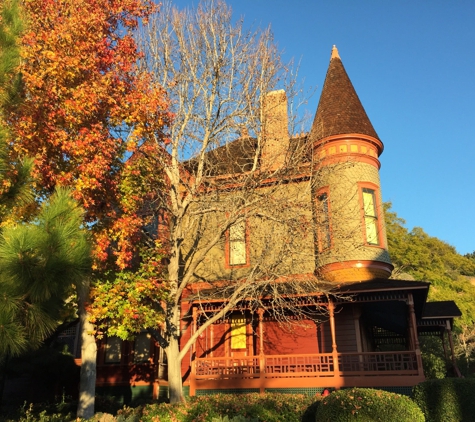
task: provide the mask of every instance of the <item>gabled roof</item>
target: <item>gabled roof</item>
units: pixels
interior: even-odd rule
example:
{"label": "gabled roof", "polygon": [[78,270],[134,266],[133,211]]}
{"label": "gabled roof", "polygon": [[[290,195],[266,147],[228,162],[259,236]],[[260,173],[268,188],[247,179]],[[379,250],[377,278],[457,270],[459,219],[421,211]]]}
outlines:
{"label": "gabled roof", "polygon": [[[209,176],[218,176],[243,173],[251,170],[253,166],[258,144],[257,139],[250,137],[241,137],[224,145],[211,150],[206,153],[205,164],[205,173]],[[308,150],[307,146],[307,138],[305,135],[301,136],[297,136],[290,139],[288,156],[295,160],[295,164],[308,162],[309,158],[304,152]],[[185,167],[190,171],[194,171],[196,167],[197,161],[195,157],[185,163]],[[260,168],[260,159],[257,167]]]}
{"label": "gabled roof", "polygon": [[334,45],[330,62],[319,103],[311,131],[310,138],[314,142],[329,136],[343,134],[359,134],[368,135],[378,139],[379,138],[370,121],[346,72],[335,46]]}

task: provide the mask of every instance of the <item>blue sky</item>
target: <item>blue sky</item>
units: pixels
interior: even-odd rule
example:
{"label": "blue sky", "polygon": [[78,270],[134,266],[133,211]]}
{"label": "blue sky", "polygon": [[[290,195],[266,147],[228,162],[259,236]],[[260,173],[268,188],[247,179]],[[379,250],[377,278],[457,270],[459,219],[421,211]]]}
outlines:
{"label": "blue sky", "polygon": [[[316,87],[316,93],[307,105],[311,115],[315,113],[329,62],[332,45],[336,45],[345,68],[385,148],[381,158],[381,180],[383,200],[392,202],[394,211],[405,220],[409,229],[416,226],[456,247],[458,252],[464,254],[475,250],[475,196],[474,192],[475,168],[475,2],[467,0],[409,0],[305,0],[227,0],[236,17],[244,16],[245,25],[265,27],[271,25],[276,41],[285,58],[300,60],[300,77],[304,78],[306,87]],[[180,7],[197,3],[190,0],[178,0],[174,3]]]}

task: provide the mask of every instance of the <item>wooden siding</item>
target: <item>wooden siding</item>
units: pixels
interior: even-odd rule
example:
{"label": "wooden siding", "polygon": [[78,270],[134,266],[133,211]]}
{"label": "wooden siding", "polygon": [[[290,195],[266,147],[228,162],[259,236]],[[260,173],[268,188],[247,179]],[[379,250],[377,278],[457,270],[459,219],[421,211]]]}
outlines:
{"label": "wooden siding", "polygon": [[335,318],[336,330],[336,337],[337,349],[339,353],[357,352],[357,340],[356,336],[354,318],[353,313],[351,307],[346,307],[341,310],[337,309]]}
{"label": "wooden siding", "polygon": [[264,354],[269,355],[277,355],[301,353],[317,353],[318,347],[316,333],[316,324],[310,320],[306,320],[295,323],[291,328],[282,325],[275,321],[264,321]]}

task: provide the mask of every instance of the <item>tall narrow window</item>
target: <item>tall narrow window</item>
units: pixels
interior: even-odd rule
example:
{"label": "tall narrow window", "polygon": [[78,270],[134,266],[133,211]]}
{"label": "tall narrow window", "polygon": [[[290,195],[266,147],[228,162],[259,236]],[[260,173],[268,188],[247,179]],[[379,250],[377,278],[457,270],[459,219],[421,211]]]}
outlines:
{"label": "tall narrow window", "polygon": [[136,336],[135,340],[134,349],[134,363],[147,362],[150,357],[151,336],[147,333],[141,333]]}
{"label": "tall narrow window", "polygon": [[231,226],[229,230],[229,265],[245,265],[247,262],[246,234],[246,225],[245,221],[241,221],[243,222],[236,223]]}
{"label": "tall narrow window", "polygon": [[321,252],[331,247],[330,219],[329,212],[329,200],[327,192],[321,192],[317,197],[317,208],[316,212],[317,222],[317,231],[318,251]]}
{"label": "tall narrow window", "polygon": [[121,359],[121,355],[122,341],[119,337],[108,337],[106,341],[105,350],[105,363],[120,363]]}
{"label": "tall narrow window", "polygon": [[246,320],[243,316],[237,315],[231,316],[231,349],[246,349],[247,345],[246,344]]}
{"label": "tall narrow window", "polygon": [[380,243],[379,239],[378,220],[378,216],[377,212],[376,203],[375,190],[368,188],[363,188],[362,190],[364,213],[364,219],[366,235],[366,240],[368,244],[373,245],[379,245]]}

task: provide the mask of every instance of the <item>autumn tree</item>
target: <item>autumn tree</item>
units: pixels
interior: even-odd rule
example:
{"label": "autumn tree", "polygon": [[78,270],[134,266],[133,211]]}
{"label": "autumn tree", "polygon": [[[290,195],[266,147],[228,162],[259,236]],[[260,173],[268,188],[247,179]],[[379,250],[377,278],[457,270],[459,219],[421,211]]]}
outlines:
{"label": "autumn tree", "polygon": [[[163,170],[166,185],[157,195],[153,207],[164,214],[165,222],[158,230],[166,250],[167,276],[160,287],[167,293],[159,299],[148,301],[149,310],[160,316],[161,326],[124,324],[119,327],[124,337],[138,329],[149,329],[167,353],[169,398],[174,402],[182,400],[181,362],[198,337],[207,327],[232,310],[244,306],[255,309],[262,305],[263,298],[272,296],[275,314],[285,319],[285,308],[292,308],[292,300],[305,293],[325,290],[313,275],[314,261],[312,214],[309,208],[313,176],[308,175],[309,159],[298,141],[290,142],[289,131],[294,135],[295,121],[291,118],[288,123],[287,97],[293,109],[296,89],[290,68],[282,62],[270,30],[245,30],[242,21],[233,24],[230,8],[223,1],[204,1],[195,9],[178,10],[167,3],[144,25],[140,34],[139,43],[144,54],[141,70],[153,70],[154,81],[166,89],[173,115],[164,147],[167,153],[155,156],[156,167]],[[222,304],[220,310],[202,322],[190,338],[180,344],[182,324],[190,324],[190,315],[182,315],[182,308],[194,293]],[[252,233],[250,244],[252,262],[227,272],[219,268],[220,262],[216,257],[224,250],[227,236],[245,237],[247,232]],[[118,288],[118,283],[113,284],[97,291],[97,296],[103,296]],[[109,314],[103,327],[116,335],[119,328],[111,326]],[[98,317],[103,312],[113,312],[110,306],[97,310]],[[306,181],[297,188],[291,182],[298,179]],[[295,313],[305,312],[305,308],[294,306]],[[307,166],[303,172],[301,165],[305,160]],[[286,88],[287,96],[277,88]],[[293,274],[305,275],[298,280]]]}
{"label": "autumn tree", "polygon": [[[20,38],[23,25],[19,1],[11,0],[2,3],[0,18],[0,268],[0,360],[2,367],[7,364],[9,357],[37,348],[67,315],[67,302],[74,293],[73,286],[81,283],[90,271],[90,251],[85,232],[81,228],[83,212],[66,189],[58,189],[49,201],[42,200],[41,206],[35,201],[31,176],[32,160],[26,157],[11,158],[12,135],[5,121],[5,110],[18,105],[21,100],[20,76],[17,70],[20,60]],[[3,391],[2,371],[0,369],[0,399]]]}
{"label": "autumn tree", "polygon": [[[168,117],[162,89],[143,73],[138,75],[136,65],[139,54],[132,36],[141,19],[145,19],[156,7],[152,1],[120,0],[81,0],[77,2],[41,0],[23,2],[23,13],[28,24],[23,33],[21,44],[21,65],[16,69],[21,76],[21,102],[10,105],[6,113],[6,121],[12,132],[12,144],[17,157],[30,156],[35,160],[33,170],[35,193],[42,198],[48,198],[57,186],[68,186],[85,211],[83,222],[89,229],[94,242],[94,276],[89,280],[93,283],[103,278],[106,271],[119,271],[128,267],[136,254],[136,245],[140,244],[148,216],[142,212],[146,195],[139,197],[131,188],[146,168],[140,162],[144,151],[157,157],[161,152],[160,142],[161,130]],[[83,283],[78,292],[82,332],[81,391],[78,416],[87,418],[93,416],[96,349],[92,326],[86,314],[86,305],[89,301],[89,283]],[[147,132],[155,135],[152,144],[147,137]]]}

